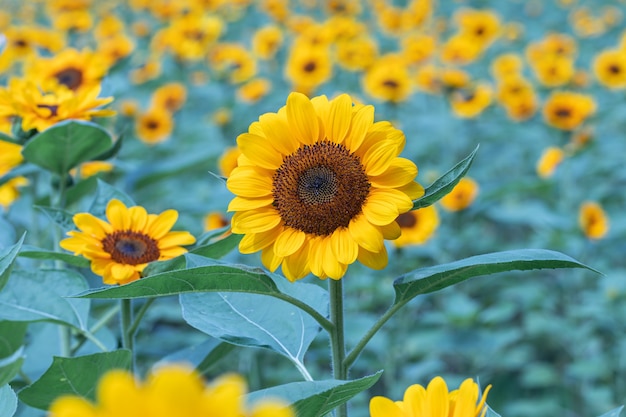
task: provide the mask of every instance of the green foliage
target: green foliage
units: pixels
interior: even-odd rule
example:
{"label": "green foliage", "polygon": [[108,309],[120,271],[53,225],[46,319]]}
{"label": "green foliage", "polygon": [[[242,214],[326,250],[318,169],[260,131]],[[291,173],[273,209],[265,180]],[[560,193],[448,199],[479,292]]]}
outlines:
{"label": "green foliage", "polygon": [[293,405],[298,417],[322,417],[337,407],[345,403],[359,393],[371,387],[377,382],[383,372],[380,371],[372,375],[350,381],[331,380],[317,381],[296,382],[278,386],[250,393],[247,397],[249,402],[254,402],[262,400],[266,398],[280,398],[288,402]]}
{"label": "green foliage", "polygon": [[26,160],[60,176],[64,176],[73,168],[84,162],[91,160],[97,157],[112,148],[113,144],[111,136],[105,129],[91,122],[69,120],[57,124],[34,136],[22,149],[22,154]]}
{"label": "green foliage", "polygon": [[24,360],[23,345],[27,327],[26,323],[20,322],[0,321],[0,386],[9,383],[20,370]]}
{"label": "green foliage", "polygon": [[17,409],[17,397],[14,392],[8,384],[4,384],[6,385],[0,386],[0,410],[2,414],[0,414],[3,417],[12,417]]}
{"label": "green foliage", "polygon": [[125,349],[109,352],[70,358],[55,357],[52,364],[36,382],[20,391],[18,395],[20,400],[33,407],[46,410],[54,400],[62,395],[77,395],[95,401],[95,389],[97,381],[108,371],[114,369],[130,370],[131,364],[131,353]]}
{"label": "green foliage", "polygon": [[19,241],[14,245],[3,250],[0,254],[0,290],[2,290],[6,285],[9,279],[13,265],[18,254],[24,241],[25,235],[22,235]]}
{"label": "green foliage", "polygon": [[88,259],[70,254],[65,252],[60,252],[43,249],[28,245],[24,245],[18,256],[27,258],[43,260],[59,260],[71,265],[84,268],[89,267],[90,263]]}

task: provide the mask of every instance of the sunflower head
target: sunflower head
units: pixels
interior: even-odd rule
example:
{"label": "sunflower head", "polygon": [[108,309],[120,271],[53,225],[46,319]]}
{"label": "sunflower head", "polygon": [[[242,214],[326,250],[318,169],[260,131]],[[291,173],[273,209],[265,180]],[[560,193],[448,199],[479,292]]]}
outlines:
{"label": "sunflower head", "polygon": [[75,224],[80,231],[67,232],[70,237],[59,242],[62,248],[83,256],[91,261],[91,269],[96,274],[102,276],[105,284],[125,284],[139,279],[143,270],[150,262],[170,259],[186,252],[181,246],[195,243],[195,238],[187,232],[170,232],[179,215],[175,210],[167,210],[160,214],[148,214],[143,207],[135,206],[128,208],[119,200],[113,199],[108,204],[106,210],[107,222],[88,213],[77,213],[73,218]]}
{"label": "sunflower head", "polygon": [[226,185],[236,196],[229,205],[229,211],[235,211],[232,221],[232,232],[244,235],[239,247],[242,253],[262,252],[262,262],[272,271],[282,265],[283,274],[291,281],[302,278],[310,272],[321,278],[341,279],[349,265],[357,260],[369,267],[380,269],[387,265],[387,254],[383,239],[396,239],[401,233],[396,217],[412,208],[412,200],[423,194],[423,188],[416,182],[417,168],[413,162],[398,156],[405,145],[404,134],[386,122],[373,123],[374,110],[373,106],[353,105],[350,97],[344,94],[332,100],[322,96],[310,99],[299,93],[291,93],[287,100],[287,104],[276,113],[267,113],[251,125],[248,132],[239,136],[237,141],[242,154]]}

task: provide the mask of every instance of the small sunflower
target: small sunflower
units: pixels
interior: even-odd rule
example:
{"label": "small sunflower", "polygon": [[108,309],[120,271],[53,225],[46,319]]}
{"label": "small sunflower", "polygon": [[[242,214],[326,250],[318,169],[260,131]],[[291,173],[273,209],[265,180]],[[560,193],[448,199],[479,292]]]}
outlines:
{"label": "small sunflower", "polygon": [[[203,222],[203,227],[205,232],[223,228],[229,225],[231,221],[221,212],[215,211],[209,213],[204,217]],[[231,231],[227,231],[224,235],[225,236],[229,235]]]}
{"label": "small sunflower", "polygon": [[94,273],[102,277],[105,284],[124,284],[137,280],[141,277],[141,273],[150,262],[170,259],[187,252],[181,245],[194,244],[195,238],[187,231],[170,231],[179,216],[175,210],[167,210],[158,215],[148,214],[141,205],[127,208],[121,201],[114,199],[108,203],[106,210],[107,222],[88,213],[78,213],[72,219],[80,231],[67,232],[70,237],[59,242],[62,248],[83,256],[91,261],[91,268]]}
{"label": "small sunflower", "polygon": [[290,51],[285,70],[285,74],[288,80],[294,85],[301,89],[309,91],[328,81],[332,74],[332,62],[329,56],[328,49],[324,46],[311,45],[305,42],[295,42]]}
{"label": "small sunflower", "polygon": [[171,113],[164,108],[156,107],[152,107],[152,108],[141,114],[135,119],[135,131],[138,138],[144,143],[152,145],[166,141],[174,129],[174,121]]}
{"label": "small sunflower", "polygon": [[402,57],[394,54],[388,54],[375,61],[371,67],[367,70],[363,79],[364,90],[371,96],[380,100],[395,102],[401,102],[407,99],[411,92],[411,81],[406,62]]}
{"label": "small sunflower", "polygon": [[621,89],[626,88],[626,51],[620,50],[607,50],[598,54],[595,59],[593,65],[593,69],[596,77],[602,84],[611,89]]}
{"label": "small sunflower", "polygon": [[450,94],[450,104],[455,115],[461,118],[473,118],[482,113],[484,109],[490,105],[492,100],[492,90],[490,86],[486,84],[479,84],[471,88],[457,89]]}
{"label": "small sunflower", "polygon": [[405,390],[403,401],[395,401],[381,396],[373,397],[370,402],[370,417],[415,417],[419,416],[438,417],[483,417],[487,412],[486,399],[492,385],[486,387],[481,397],[478,384],[470,378],[464,380],[457,390],[449,391],[446,382],[439,375],[431,380],[426,388],[418,384],[412,385]]}
{"label": "small sunflower", "polygon": [[282,30],[277,25],[269,25],[259,29],[253,36],[252,41],[252,48],[255,55],[261,59],[267,60],[273,58],[282,45],[284,36]]}
{"label": "small sunflower", "polygon": [[7,173],[12,169],[18,165],[23,161],[23,157],[21,153],[22,147],[21,145],[16,144],[9,142],[0,140],[0,177],[4,176]]}
{"label": "small sunflower", "polygon": [[0,185],[0,207],[6,210],[19,198],[20,194],[19,188],[28,185],[29,183],[28,179],[22,176],[18,176],[9,180],[3,184]]}
{"label": "small sunflower", "polygon": [[609,222],[608,217],[600,204],[591,201],[587,201],[582,204],[579,209],[579,216],[578,221],[581,229],[587,238],[594,240],[597,240],[605,237],[609,230]]}
{"label": "small sunflower", "polygon": [[477,197],[479,190],[478,182],[468,177],[463,177],[452,190],[452,191],[443,197],[440,201],[440,203],[444,209],[454,212],[463,210],[470,206]]}
{"label": "small sunflower", "polygon": [[236,94],[239,99],[244,102],[251,103],[256,102],[264,97],[271,91],[272,87],[271,81],[266,78],[255,78],[240,86],[237,90]]}
{"label": "small sunflower", "polygon": [[162,108],[172,113],[180,110],[187,100],[187,90],[184,84],[176,82],[171,82],[157,88],[154,92],[151,98],[151,106],[154,107]]}
{"label": "small sunflower", "polygon": [[284,275],[291,281],[302,278],[310,272],[321,278],[341,279],[348,266],[357,260],[371,268],[382,269],[388,261],[383,239],[396,239],[401,233],[396,217],[412,208],[412,201],[423,194],[423,188],[414,181],[418,171],[414,163],[398,156],[405,144],[404,134],[386,122],[375,123],[373,106],[353,105],[350,97],[344,94],[330,101],[324,95],[310,99],[299,93],[290,93],[285,106],[276,113],[267,113],[249,127],[249,132],[239,136],[237,141],[242,155],[227,181],[227,188],[237,196],[229,204],[229,211],[233,211],[232,228],[234,233],[245,234],[239,246],[241,253],[261,252],[264,265],[274,272],[281,264]]}
{"label": "small sunflower", "polygon": [[401,236],[392,242],[397,247],[401,247],[411,245],[419,245],[423,244],[432,238],[439,225],[439,217],[436,206],[432,205],[427,207],[407,212],[400,215],[395,221],[399,224],[401,231]]}
{"label": "small sunflower", "polygon": [[545,149],[537,163],[536,167],[536,171],[538,175],[542,178],[548,178],[552,176],[558,166],[563,160],[565,156],[564,152],[561,148],[555,147],[549,147]]}
{"label": "small sunflower", "polygon": [[371,38],[367,36],[360,36],[360,37],[339,42],[336,46],[336,58],[337,62],[341,67],[350,71],[360,71],[366,69],[375,61],[378,54],[378,47],[375,41]]}
{"label": "small sunflower", "polygon": [[578,93],[563,91],[556,91],[550,95],[544,105],[543,110],[544,119],[549,125],[562,130],[573,130],[579,126],[590,116],[595,112],[596,106],[594,99],[590,96]]}

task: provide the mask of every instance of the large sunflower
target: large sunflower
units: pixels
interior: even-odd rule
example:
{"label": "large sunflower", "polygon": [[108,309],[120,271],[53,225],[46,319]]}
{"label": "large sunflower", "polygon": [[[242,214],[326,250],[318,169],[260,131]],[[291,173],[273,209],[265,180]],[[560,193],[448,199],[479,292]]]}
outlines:
{"label": "large sunflower", "polygon": [[404,134],[385,121],[375,123],[373,106],[353,105],[350,97],[344,94],[330,101],[324,95],[310,99],[299,93],[290,93],[285,106],[276,113],[266,113],[236,140],[242,154],[226,185],[236,196],[229,205],[229,211],[235,211],[232,221],[233,233],[245,234],[239,246],[241,253],[261,251],[263,264],[274,272],[280,264],[285,276],[292,281],[302,278],[310,272],[321,278],[340,279],[345,273],[348,265],[358,260],[366,266],[376,269],[385,267],[388,260],[383,239],[396,239],[401,233],[396,217],[412,208],[412,200],[423,194],[423,188],[416,182],[417,168],[412,161],[398,157],[405,144]]}
{"label": "large sunflower", "polygon": [[107,222],[88,213],[77,213],[72,220],[80,230],[67,232],[70,237],[59,242],[62,248],[83,256],[91,261],[91,269],[96,274],[102,276],[104,284],[125,284],[139,279],[143,270],[150,262],[170,259],[186,252],[180,245],[188,245],[195,242],[195,238],[187,231],[170,231],[179,216],[175,210],[167,210],[158,215],[148,214],[143,207],[137,206],[127,208],[121,201],[114,199],[108,203],[106,210]]}

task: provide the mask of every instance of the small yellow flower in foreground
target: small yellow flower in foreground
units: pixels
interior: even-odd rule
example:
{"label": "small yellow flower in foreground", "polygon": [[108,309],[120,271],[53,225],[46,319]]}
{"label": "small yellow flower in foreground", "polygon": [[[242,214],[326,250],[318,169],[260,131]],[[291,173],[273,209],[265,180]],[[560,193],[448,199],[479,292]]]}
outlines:
{"label": "small yellow flower in foreground", "polygon": [[403,401],[394,401],[382,396],[373,397],[370,402],[370,417],[471,417],[484,416],[487,410],[486,399],[491,388],[491,384],[485,389],[479,401],[479,385],[469,378],[462,382],[459,389],[449,392],[446,383],[441,377],[437,376],[431,380],[426,388],[418,384],[412,385],[405,390]]}
{"label": "small yellow flower in foreground", "polygon": [[29,182],[27,178],[19,176],[9,180],[3,184],[0,185],[0,205],[5,211],[11,205],[19,198],[20,194],[18,187],[26,186]]}
{"label": "small yellow flower in foreground", "polygon": [[153,107],[145,112],[140,114],[135,121],[135,131],[138,138],[143,142],[150,145],[160,143],[168,139],[174,128],[174,122],[172,114],[167,109],[159,107]]}
{"label": "small yellow flower in foreground", "polygon": [[78,213],[72,219],[80,231],[71,231],[67,233],[70,237],[59,242],[62,248],[83,256],[91,261],[91,269],[96,274],[102,276],[105,284],[124,284],[137,280],[141,277],[141,273],[150,262],[170,259],[187,252],[181,245],[194,244],[195,238],[187,231],[170,231],[179,216],[176,210],[167,210],[158,215],[148,214],[143,207],[137,206],[127,208],[121,201],[114,199],[108,203],[106,210],[107,222],[88,213]]}
{"label": "small yellow flower in foreground", "polygon": [[479,189],[477,182],[468,177],[464,177],[459,182],[452,190],[452,191],[442,198],[440,202],[443,208],[449,211],[460,211],[470,206],[477,196]]}
{"label": "small yellow flower in foreground", "polygon": [[400,227],[401,231],[400,237],[392,242],[397,247],[401,247],[411,245],[420,245],[425,243],[432,238],[439,225],[439,216],[435,206],[433,205],[427,207],[401,214],[396,220]]}
{"label": "small yellow flower in foreground", "polygon": [[538,175],[543,178],[548,178],[552,176],[557,167],[562,161],[564,158],[564,152],[561,148],[555,147],[547,147],[542,154],[537,164],[536,169]]}
{"label": "small yellow flower in foreground", "polygon": [[599,204],[595,202],[588,201],[582,204],[579,210],[579,225],[584,234],[590,239],[596,240],[605,237],[609,229],[609,221],[607,215]]}
{"label": "small yellow flower in foreground", "polygon": [[245,234],[239,246],[241,253],[263,252],[261,258],[265,266],[273,271],[282,265],[283,274],[292,282],[311,273],[321,278],[341,279],[349,266],[357,260],[367,266],[376,269],[383,269],[389,261],[383,240],[399,238],[401,229],[395,218],[411,209],[413,200],[423,195],[423,188],[416,182],[417,168],[412,161],[398,157],[405,144],[405,135],[386,121],[374,123],[374,106],[354,105],[351,97],[344,94],[330,101],[325,95],[309,99],[301,93],[290,93],[285,106],[276,113],[266,113],[236,140],[242,154],[227,181],[227,188],[237,196],[229,204],[229,211],[233,211],[232,228],[234,233]]}
{"label": "small yellow flower in foreground", "polygon": [[51,405],[49,417],[136,417],[140,416],[161,417],[201,417],[208,416],[231,417],[295,417],[294,411],[284,402],[277,400],[265,400],[250,407],[246,406],[244,396],[247,392],[247,385],[241,376],[234,374],[227,374],[215,379],[211,384],[205,384],[200,375],[185,365],[168,365],[155,370],[143,381],[139,381],[129,372],[122,370],[112,370],[105,374],[98,383],[96,394],[97,400],[95,404],[79,396],[70,395],[57,398]]}

